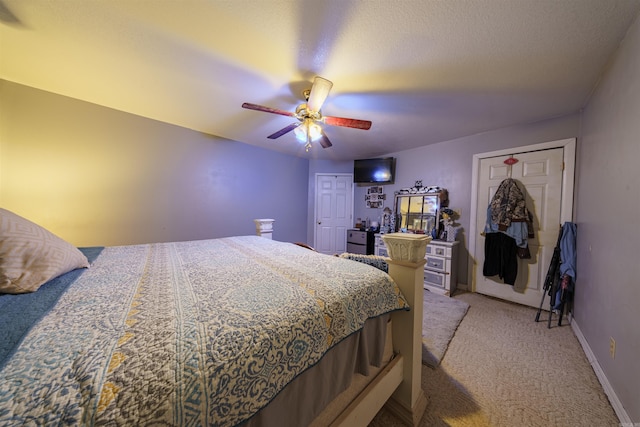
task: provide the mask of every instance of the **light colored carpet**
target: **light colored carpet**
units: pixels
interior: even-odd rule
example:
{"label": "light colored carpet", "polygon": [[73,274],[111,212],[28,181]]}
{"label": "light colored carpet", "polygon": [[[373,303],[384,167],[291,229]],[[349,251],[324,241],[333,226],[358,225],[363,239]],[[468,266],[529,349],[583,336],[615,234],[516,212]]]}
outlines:
{"label": "light colored carpet", "polygon": [[422,338],[422,363],[432,368],[438,367],[458,326],[464,317],[469,307],[469,304],[461,300],[444,296],[425,290],[424,293],[424,300]]}
{"label": "light colored carpet", "polygon": [[[538,427],[619,427],[620,423],[568,322],[563,322],[563,326],[547,329],[546,322],[534,322],[536,309],[506,302],[472,293],[464,293],[453,297],[470,304],[470,308],[459,326],[440,365],[435,369],[422,368],[422,386],[429,400],[426,412],[420,423],[420,427],[510,427],[515,426]],[[404,425],[383,407],[369,427],[394,427]]]}

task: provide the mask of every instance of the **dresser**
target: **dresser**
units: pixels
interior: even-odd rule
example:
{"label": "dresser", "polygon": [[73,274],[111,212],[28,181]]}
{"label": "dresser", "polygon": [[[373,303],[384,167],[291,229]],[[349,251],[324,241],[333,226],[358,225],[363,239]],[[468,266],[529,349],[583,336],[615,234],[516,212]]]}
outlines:
{"label": "dresser", "polygon": [[457,287],[457,270],[459,241],[450,242],[437,240],[432,240],[427,246],[425,258],[426,262],[424,269],[424,288],[446,295],[451,296],[455,291]]}
{"label": "dresser", "polygon": [[[427,245],[425,258],[426,262],[424,268],[424,288],[445,295],[452,296],[457,287],[457,270],[459,243],[458,241],[450,242],[437,240],[433,240]],[[375,255],[388,257],[387,250],[380,234],[375,234],[375,240],[374,251]]]}

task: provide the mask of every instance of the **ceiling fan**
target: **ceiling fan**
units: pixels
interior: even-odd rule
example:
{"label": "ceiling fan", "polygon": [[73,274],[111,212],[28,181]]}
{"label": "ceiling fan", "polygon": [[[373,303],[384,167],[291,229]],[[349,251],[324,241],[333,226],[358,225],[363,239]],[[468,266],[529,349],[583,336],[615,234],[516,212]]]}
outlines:
{"label": "ceiling fan", "polygon": [[324,149],[332,146],[332,144],[324,132],[320,124],[322,123],[333,126],[347,127],[366,130],[370,129],[372,122],[370,121],[329,116],[323,116],[321,112],[321,108],[328,95],[333,83],[326,79],[316,76],[310,89],[303,91],[307,103],[300,104],[293,112],[272,108],[250,103],[243,103],[242,107],[248,109],[282,115],[291,117],[295,117],[299,121],[293,123],[278,131],[268,136],[269,139],[276,139],[292,131],[295,131],[296,137],[306,143],[305,148],[307,152],[311,147],[311,142],[317,140]]}

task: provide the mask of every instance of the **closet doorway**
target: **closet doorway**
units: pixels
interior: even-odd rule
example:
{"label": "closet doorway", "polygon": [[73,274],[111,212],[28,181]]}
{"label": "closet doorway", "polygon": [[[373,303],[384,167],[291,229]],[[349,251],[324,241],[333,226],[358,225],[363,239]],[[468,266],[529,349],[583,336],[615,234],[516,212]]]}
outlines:
{"label": "closet doorway", "polygon": [[[575,139],[570,139],[474,155],[473,165],[472,218],[469,247],[472,252],[470,259],[470,269],[472,288],[475,292],[538,308],[542,297],[544,281],[557,240],[559,230],[562,223],[572,220],[575,159]],[[487,220],[487,208],[500,183],[508,177],[515,179],[526,198],[527,207],[533,216],[534,237],[528,240],[531,259],[518,259],[518,273],[514,286],[506,284],[497,276],[487,277],[483,275],[485,237],[481,234]],[[504,162],[512,157],[518,161],[511,165]]]}

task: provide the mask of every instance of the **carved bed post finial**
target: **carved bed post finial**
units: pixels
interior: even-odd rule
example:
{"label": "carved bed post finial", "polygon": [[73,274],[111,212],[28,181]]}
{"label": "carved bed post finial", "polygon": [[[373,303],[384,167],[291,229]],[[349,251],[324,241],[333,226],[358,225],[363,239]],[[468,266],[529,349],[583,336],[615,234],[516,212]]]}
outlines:
{"label": "carved bed post finial", "polygon": [[256,226],[256,234],[265,238],[272,239],[272,236],[274,219],[254,219]]}
{"label": "carved bed post finial", "polygon": [[387,403],[387,408],[403,419],[410,425],[418,425],[426,409],[427,399],[421,386],[422,366],[422,328],[423,314],[424,270],[426,247],[431,239],[428,235],[401,233],[392,233],[381,235],[391,259],[387,260],[389,267],[389,273],[397,284],[410,305],[411,311],[392,312],[393,328],[393,341],[394,351],[401,354],[403,358],[403,379],[391,399]]}

